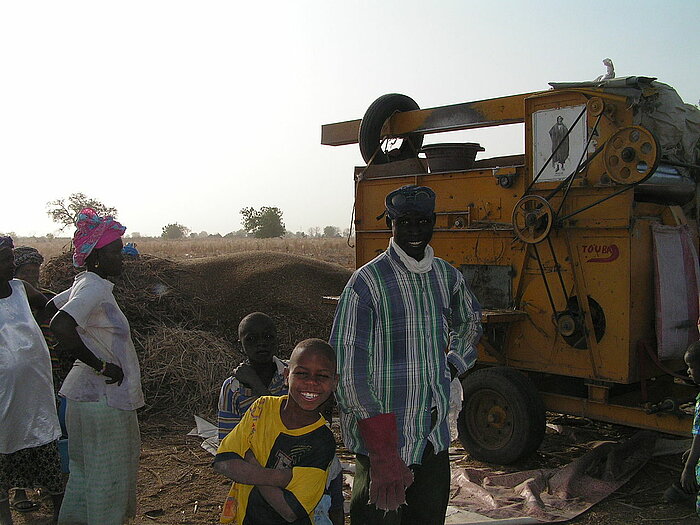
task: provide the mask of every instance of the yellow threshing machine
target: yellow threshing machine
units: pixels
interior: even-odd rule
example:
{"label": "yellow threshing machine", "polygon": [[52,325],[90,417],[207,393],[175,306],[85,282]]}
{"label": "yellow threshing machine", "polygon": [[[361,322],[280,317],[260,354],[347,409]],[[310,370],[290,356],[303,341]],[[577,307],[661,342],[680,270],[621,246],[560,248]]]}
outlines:
{"label": "yellow threshing machine", "polygon": [[[684,349],[698,337],[698,271],[695,217],[700,111],[683,103],[672,88],[645,77],[629,77],[607,81],[553,85],[550,90],[420,110],[412,99],[398,94],[383,95],[370,106],[363,119],[322,126],[322,144],[339,145],[359,142],[366,166],[355,168],[355,217],[357,266],[364,264],[386,248],[390,233],[380,216],[386,193],[405,184],[429,185],[437,193],[435,234],[431,243],[437,255],[460,269],[484,308],[484,330],[477,367],[463,379],[464,401],[458,424],[462,444],[477,459],[508,464],[538,448],[544,434],[546,410],[688,436],[692,419],[682,407],[696,396],[696,389],[685,382]],[[421,146],[425,134],[524,123],[524,154],[474,160],[481,147],[475,143],[446,143]]]}

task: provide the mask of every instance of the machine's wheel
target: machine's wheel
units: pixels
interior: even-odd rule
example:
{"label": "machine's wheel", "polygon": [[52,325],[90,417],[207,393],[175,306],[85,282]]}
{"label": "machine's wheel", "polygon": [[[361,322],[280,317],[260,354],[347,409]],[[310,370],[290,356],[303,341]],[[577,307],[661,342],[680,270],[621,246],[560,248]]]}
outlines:
{"label": "machine's wheel", "polygon": [[642,181],[651,176],[658,166],[659,158],[659,147],[654,135],[642,126],[631,126],[620,129],[609,138],[604,147],[604,161],[607,173],[612,180],[620,184],[633,184]]}
{"label": "machine's wheel", "polygon": [[509,464],[535,451],[541,443],[544,436],[546,422],[544,405],[533,383],[519,371],[507,367],[482,368],[470,374],[462,381],[464,401],[457,423],[460,441],[473,458],[482,461],[499,464]]}
{"label": "machine's wheel", "polygon": [[527,195],[519,200],[514,207],[512,215],[512,221],[516,235],[519,239],[528,244],[535,244],[540,242],[546,238],[550,231],[552,226],[554,213],[551,206],[546,199],[537,195]]}
{"label": "machine's wheel", "polygon": [[379,164],[416,157],[422,145],[424,135],[420,133],[412,133],[398,140],[402,140],[400,147],[389,150],[381,136],[381,130],[386,120],[396,112],[410,111],[420,109],[417,103],[408,96],[400,94],[386,94],[375,100],[369,107],[364,115],[360,125],[358,140],[362,157],[368,164],[374,155],[373,163]]}

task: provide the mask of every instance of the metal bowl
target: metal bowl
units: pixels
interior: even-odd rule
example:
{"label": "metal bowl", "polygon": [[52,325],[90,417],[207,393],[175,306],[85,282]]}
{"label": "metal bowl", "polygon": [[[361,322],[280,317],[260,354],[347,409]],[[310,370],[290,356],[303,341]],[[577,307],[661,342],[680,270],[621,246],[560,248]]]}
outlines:
{"label": "metal bowl", "polygon": [[420,152],[425,154],[428,166],[430,172],[437,172],[467,170],[473,166],[477,153],[486,150],[478,143],[469,143],[442,143],[426,145],[421,148]]}

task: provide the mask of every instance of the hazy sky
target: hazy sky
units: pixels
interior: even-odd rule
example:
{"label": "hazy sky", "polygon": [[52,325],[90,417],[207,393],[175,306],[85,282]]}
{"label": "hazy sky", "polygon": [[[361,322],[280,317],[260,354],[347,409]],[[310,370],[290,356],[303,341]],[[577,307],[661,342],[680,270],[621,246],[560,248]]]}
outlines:
{"label": "hazy sky", "polygon": [[[361,118],[369,104],[382,94],[394,92],[408,94],[423,108],[545,89],[549,81],[588,80],[606,72],[601,59],[612,57],[617,75],[651,75],[676,88],[685,102],[697,104],[700,97],[700,3],[696,0],[485,2],[430,0],[238,2],[234,1],[0,1],[0,173],[3,180],[0,231],[39,236],[57,230],[46,214],[46,202],[80,191],[116,208],[128,231],[158,236],[166,223],[178,222],[197,232],[226,233],[240,228],[241,207],[278,206],[289,231],[328,226],[349,227],[351,209],[353,166],[363,163],[357,145],[334,147],[320,145],[321,124]],[[522,128],[515,127],[507,133],[492,129],[473,132],[468,138],[487,147],[480,157],[523,152]],[[454,140],[450,137],[429,136],[425,142]]]}

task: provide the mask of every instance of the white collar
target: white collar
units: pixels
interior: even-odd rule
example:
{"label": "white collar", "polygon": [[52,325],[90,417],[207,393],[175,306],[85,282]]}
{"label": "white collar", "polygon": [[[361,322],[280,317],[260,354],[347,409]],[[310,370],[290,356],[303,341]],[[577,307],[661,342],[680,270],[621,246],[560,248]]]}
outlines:
{"label": "white collar", "polygon": [[390,240],[390,248],[393,248],[399,257],[401,261],[410,272],[415,273],[426,273],[431,270],[434,257],[434,251],[430,245],[426,245],[424,256],[419,262],[417,260],[407,254],[397,245],[392,237]]}

